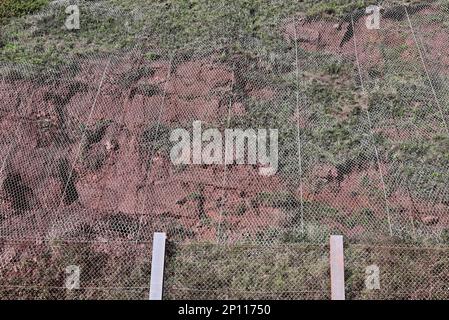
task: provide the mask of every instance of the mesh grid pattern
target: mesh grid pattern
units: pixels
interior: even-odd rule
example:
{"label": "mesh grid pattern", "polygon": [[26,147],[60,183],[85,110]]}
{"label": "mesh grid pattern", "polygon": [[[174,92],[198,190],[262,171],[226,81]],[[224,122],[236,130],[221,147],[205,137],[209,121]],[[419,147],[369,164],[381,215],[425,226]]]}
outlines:
{"label": "mesh grid pattern", "polygon": [[[349,299],[421,299],[448,299],[447,271],[448,267],[448,253],[446,248],[433,248],[386,246],[359,246],[355,245],[345,249],[345,255],[347,268],[346,291]],[[366,278],[366,266],[375,265],[379,268],[380,287],[376,289],[367,289],[365,284]]]}
{"label": "mesh grid pattern", "polygon": [[175,247],[170,251],[167,263],[165,290],[166,298],[173,299],[195,299],[207,296],[211,299],[311,299],[324,298],[328,296],[328,268],[329,262],[328,251],[325,246],[277,246],[277,252],[273,254],[273,247],[247,246],[239,246],[225,247],[218,245],[184,245]]}
{"label": "mesh grid pattern", "polygon": [[[91,45],[112,44],[103,52],[77,52],[62,65],[41,68],[1,60],[0,67],[0,162],[0,279],[1,298],[71,299],[144,299],[148,298],[152,234],[158,231],[167,232],[170,241],[164,299],[329,299],[328,240],[330,234],[343,234],[350,244],[345,248],[347,275],[347,296],[351,299],[447,299],[445,280],[449,202],[447,198],[448,97],[447,22],[449,7],[439,3],[408,5],[387,3],[381,12],[381,29],[366,30],[364,8],[336,18],[295,14],[263,27],[267,39],[245,36],[229,25],[222,28],[232,33],[178,43],[168,34],[151,37],[151,31],[136,11],[120,13],[80,1],[79,5],[97,14],[101,25],[119,21],[131,40],[120,44],[105,38]],[[258,165],[174,165],[170,160],[170,131],[181,127],[189,131],[198,119],[205,129],[279,129],[279,162],[277,174],[269,177],[260,175]],[[62,4],[53,4],[35,16],[39,25],[54,31],[61,26],[48,23],[48,17],[59,17]],[[365,290],[365,268],[373,263],[380,267],[381,290]],[[65,289],[66,266],[77,265],[81,268],[81,288],[74,290]],[[139,33],[127,28],[137,24]]]}

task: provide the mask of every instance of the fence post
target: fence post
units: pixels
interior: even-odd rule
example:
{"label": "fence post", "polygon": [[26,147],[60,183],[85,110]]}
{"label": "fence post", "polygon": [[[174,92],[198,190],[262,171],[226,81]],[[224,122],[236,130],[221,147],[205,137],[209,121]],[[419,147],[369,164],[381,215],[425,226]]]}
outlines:
{"label": "fence post", "polygon": [[153,238],[152,258],[151,265],[150,288],[149,300],[162,300],[163,286],[164,266],[166,234],[164,233],[155,232]]}
{"label": "fence post", "polygon": [[331,282],[331,300],[345,300],[345,294],[344,271],[344,259],[343,240],[343,236],[339,235],[331,235],[330,240],[330,260]]}

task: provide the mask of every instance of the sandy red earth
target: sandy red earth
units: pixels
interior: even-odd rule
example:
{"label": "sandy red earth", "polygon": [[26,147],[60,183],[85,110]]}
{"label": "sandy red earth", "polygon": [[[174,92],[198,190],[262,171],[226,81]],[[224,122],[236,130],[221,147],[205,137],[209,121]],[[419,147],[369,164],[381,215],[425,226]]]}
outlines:
{"label": "sandy red earth", "polygon": [[[163,57],[155,61],[148,61],[139,54],[127,54],[111,60],[104,57],[79,61],[79,70],[74,77],[68,73],[54,81],[12,79],[7,77],[0,84],[1,105],[0,116],[2,170],[1,175],[1,230],[4,237],[64,237],[77,228],[99,228],[103,220],[119,216],[126,220],[124,237],[148,237],[153,231],[166,228],[185,238],[215,241],[220,235],[233,242],[285,223],[286,216],[282,209],[265,204],[254,206],[252,201],[261,193],[291,192],[300,199],[299,187],[292,188],[280,174],[270,177],[259,176],[257,167],[243,165],[221,166],[191,165],[175,167],[165,151],[152,152],[153,146],[143,139],[150,128],[158,127],[159,135],[167,127],[190,126],[195,119],[214,127],[224,128],[229,106],[233,115],[243,115],[247,111],[244,103],[233,98],[233,86],[238,80],[231,65],[224,62],[213,52],[206,57],[172,60]],[[325,205],[341,212],[338,217],[326,217],[321,220],[323,226],[340,229],[347,236],[361,236],[366,231],[363,223],[347,226],[342,220],[357,216],[362,209],[371,209],[377,219],[385,219],[387,204],[407,224],[414,220],[439,229],[447,225],[448,207],[442,204],[412,201],[404,188],[384,198],[379,171],[389,175],[389,163],[382,163],[380,170],[374,166],[362,167],[340,178],[335,167],[318,165],[303,176],[303,201]],[[388,31],[363,31],[364,19],[354,21],[358,45],[358,58],[365,81],[369,82],[367,69],[384,64],[380,48],[384,45],[404,45],[403,58],[420,64],[412,35],[404,21],[383,20]],[[350,22],[300,21],[286,23],[279,34],[288,42],[294,41],[295,28],[299,46],[308,51],[324,51],[356,61],[353,41],[343,41]],[[443,71],[448,71],[449,48],[441,38],[447,38],[445,31],[423,26],[422,30],[434,34],[426,40],[430,56],[437,55]],[[255,89],[247,86],[246,93],[255,99],[269,101],[276,91],[269,87]],[[399,134],[386,128],[382,130],[392,141],[416,135],[412,128]],[[374,195],[360,187],[363,177],[368,177],[379,194]],[[87,142],[82,137],[83,129],[92,132],[91,140]],[[429,8],[419,14],[435,14]],[[92,237],[105,237],[99,232]],[[387,234],[389,230],[382,230],[380,234]],[[134,218],[128,221],[122,216]],[[296,119],[303,124],[305,119]]]}

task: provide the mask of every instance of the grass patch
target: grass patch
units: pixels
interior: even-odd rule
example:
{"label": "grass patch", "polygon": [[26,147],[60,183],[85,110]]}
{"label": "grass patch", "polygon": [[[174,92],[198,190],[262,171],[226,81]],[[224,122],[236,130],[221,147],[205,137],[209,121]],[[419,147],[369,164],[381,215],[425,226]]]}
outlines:
{"label": "grass patch", "polygon": [[11,18],[16,17],[20,17],[37,11],[49,3],[49,0],[2,0],[0,3],[0,24],[4,24]]}

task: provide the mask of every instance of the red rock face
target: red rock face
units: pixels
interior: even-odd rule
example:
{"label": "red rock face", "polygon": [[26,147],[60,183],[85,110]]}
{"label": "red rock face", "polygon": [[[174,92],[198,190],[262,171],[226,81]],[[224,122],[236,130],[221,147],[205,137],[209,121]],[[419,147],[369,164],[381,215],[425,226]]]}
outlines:
{"label": "red rock face", "polygon": [[[2,84],[2,96],[6,102],[1,120],[3,145],[12,147],[10,154],[3,149],[4,159],[8,155],[1,181],[16,179],[11,188],[25,188],[29,191],[16,199],[2,188],[3,209],[11,211],[17,209],[25,212],[15,218],[15,225],[26,224],[26,219],[43,211],[52,212],[54,216],[71,216],[69,225],[76,226],[89,220],[88,214],[101,216],[119,212],[137,219],[143,215],[153,221],[164,220],[175,221],[177,225],[193,232],[202,239],[216,239],[219,224],[231,225],[233,237],[270,225],[281,216],[281,211],[260,213],[271,209],[253,209],[248,201],[262,190],[274,190],[280,188],[279,179],[260,176],[257,168],[250,166],[229,167],[226,171],[223,166],[207,166],[193,165],[178,169],[171,162],[167,152],[155,150],[151,144],[142,140],[145,131],[154,126],[159,127],[161,136],[165,127],[191,126],[193,121],[200,120],[208,126],[220,126],[228,114],[229,93],[235,80],[231,67],[221,63],[213,56],[180,63],[170,67],[170,61],[144,62],[133,56],[111,61],[104,59],[82,62],[80,71],[74,78],[62,79],[50,85],[21,80]],[[152,70],[128,83],[126,75],[141,69]],[[53,225],[44,222],[41,227],[46,234],[64,231],[54,229],[56,218],[52,218]],[[243,114],[246,110],[242,103],[230,102],[234,114]],[[262,97],[272,97],[272,91],[268,88],[253,94]],[[146,93],[134,89],[144,85],[152,85]],[[233,215],[239,205],[246,218]],[[209,220],[209,228],[199,222]]]}
{"label": "red rock face", "polygon": [[[245,116],[247,107],[239,96],[269,103],[275,99],[278,88],[246,82],[242,80],[249,67],[241,56],[234,58],[238,63],[220,61],[216,53],[184,59],[148,61],[138,54],[131,54],[109,60],[105,58],[79,60],[79,70],[75,75],[67,74],[53,80],[7,80],[0,83],[0,155],[2,159],[0,181],[0,208],[6,218],[1,223],[3,230],[21,231],[31,237],[35,226],[44,235],[61,235],[82,224],[98,227],[100,219],[119,213],[134,219],[143,230],[133,229],[135,233],[169,227],[196,239],[213,240],[223,236],[233,242],[267,229],[282,226],[288,215],[300,212],[296,207],[289,213],[279,207],[263,204],[255,205],[254,201],[260,194],[290,192],[310,204],[320,204],[337,210],[340,216],[328,216],[316,219],[321,226],[342,230],[346,235],[361,236],[366,231],[363,225],[349,226],[341,222],[360,215],[362,209],[370,211],[376,220],[386,219],[385,201],[378,168],[368,165],[343,174],[330,164],[324,165],[317,161],[304,176],[301,187],[278,174],[270,177],[261,176],[256,166],[240,166],[200,165],[174,166],[169,159],[167,137],[171,128],[191,127],[193,121],[200,120],[207,126],[224,129],[228,115]],[[400,54],[402,60],[416,62],[419,57],[411,33],[402,24],[400,29],[391,19],[382,20],[383,30],[365,30],[364,19],[354,21],[358,50],[355,58],[354,41],[342,41],[349,26],[348,21],[337,25],[328,21],[288,22],[282,29],[282,35],[287,43],[297,40],[300,48],[309,51],[323,51],[360,63],[363,79],[368,79],[367,70],[377,66],[381,70],[385,62],[380,51],[382,45],[394,47],[406,45]],[[405,221],[422,221],[426,226],[447,226],[447,205],[413,200],[403,188],[387,196],[393,218]],[[447,62],[443,56],[447,48],[443,31],[434,29],[434,35],[425,39],[430,56],[436,55],[443,67]],[[419,136],[426,139],[435,135],[430,125],[428,131],[394,130],[389,127],[376,130],[396,142]],[[302,113],[293,112],[291,121],[304,130],[310,125]],[[391,168],[381,162],[380,168],[386,176]],[[361,186],[366,179],[371,181],[370,190]],[[347,119],[351,110],[344,111],[338,117]],[[423,15],[432,15],[433,11],[423,11]],[[423,26],[423,33],[432,31]]]}

